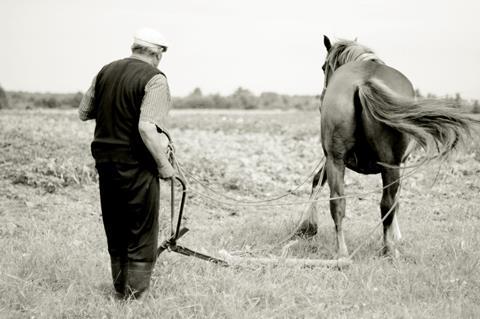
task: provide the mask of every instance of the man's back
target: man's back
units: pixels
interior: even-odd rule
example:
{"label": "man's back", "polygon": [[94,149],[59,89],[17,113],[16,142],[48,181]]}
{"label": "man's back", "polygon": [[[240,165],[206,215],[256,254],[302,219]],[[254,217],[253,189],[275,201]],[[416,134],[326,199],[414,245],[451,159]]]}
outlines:
{"label": "man's back", "polygon": [[149,165],[155,164],[141,139],[138,129],[138,123],[140,115],[140,109],[145,92],[145,87],[152,77],[161,72],[157,69],[145,62],[134,58],[126,58],[108,64],[98,73],[95,86],[94,104],[96,120],[94,139],[92,143],[92,153],[97,163],[107,162],[128,163],[134,163],[143,162]]}

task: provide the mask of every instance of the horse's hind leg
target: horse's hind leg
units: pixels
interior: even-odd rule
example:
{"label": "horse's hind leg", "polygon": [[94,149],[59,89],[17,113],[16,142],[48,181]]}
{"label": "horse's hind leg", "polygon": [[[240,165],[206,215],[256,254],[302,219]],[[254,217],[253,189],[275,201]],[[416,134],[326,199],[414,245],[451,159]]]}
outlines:
{"label": "horse's hind leg", "polygon": [[348,256],[348,251],[345,242],[342,224],[345,213],[346,202],[345,198],[337,198],[344,196],[344,181],[345,165],[342,159],[335,159],[328,156],[326,164],[326,170],[327,178],[330,190],[330,211],[335,224],[336,236],[336,248],[338,257],[344,257]]}
{"label": "horse's hind leg", "polygon": [[[390,256],[397,257],[398,253],[394,246],[394,239],[398,239],[399,231],[396,221],[394,223],[396,212],[398,211],[399,205],[398,201],[395,200],[399,189],[399,184],[400,170],[397,168],[382,168],[382,180],[384,188],[380,206],[382,219],[384,218],[387,213],[391,210],[390,214],[385,219],[383,222],[384,230],[384,244],[383,253]],[[398,234],[396,234],[397,230]]]}
{"label": "horse's hind leg", "polygon": [[[317,234],[318,221],[317,202],[312,202],[308,209],[302,217],[302,221],[300,222],[295,234],[307,237],[311,237]],[[318,193],[324,182],[325,176],[325,168],[323,165],[322,168],[315,174],[312,185],[312,189],[309,200],[312,201],[317,199]]]}

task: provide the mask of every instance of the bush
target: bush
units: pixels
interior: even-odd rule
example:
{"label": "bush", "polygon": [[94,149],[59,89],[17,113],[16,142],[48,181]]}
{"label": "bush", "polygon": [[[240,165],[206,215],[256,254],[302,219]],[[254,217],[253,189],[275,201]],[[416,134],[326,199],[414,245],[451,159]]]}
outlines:
{"label": "bush", "polygon": [[73,95],[69,97],[65,98],[65,99],[63,102],[63,104],[69,107],[73,108],[77,108],[79,105],[83,97],[83,94],[80,92],[78,92]]}
{"label": "bush", "polygon": [[479,100],[475,100],[475,101],[472,108],[472,113],[475,114],[480,114],[480,105],[478,101]]}
{"label": "bush", "polygon": [[51,96],[52,97],[45,98],[41,98],[37,100],[35,100],[34,105],[37,107],[56,108],[60,106],[60,104],[58,100],[55,97]]}
{"label": "bush", "polygon": [[8,99],[6,94],[3,88],[0,85],[0,109],[7,108],[9,107]]}

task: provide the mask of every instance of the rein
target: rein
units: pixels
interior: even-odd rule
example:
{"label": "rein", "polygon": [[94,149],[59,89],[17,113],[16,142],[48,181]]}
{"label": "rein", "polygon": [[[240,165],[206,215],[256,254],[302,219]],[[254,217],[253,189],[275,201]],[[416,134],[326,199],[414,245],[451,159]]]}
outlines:
{"label": "rein", "polygon": [[[182,182],[183,187],[181,207],[180,212],[178,217],[177,228],[173,233],[173,212],[174,206],[172,205],[172,225],[171,229],[172,233],[171,238],[165,241],[158,249],[157,256],[166,249],[185,255],[195,257],[218,264],[222,266],[229,266],[227,261],[196,252],[187,248],[176,244],[176,240],[184,235],[188,230],[188,228],[180,228],[184,201],[187,191],[187,185],[183,168],[175,156],[173,147],[169,147],[170,152],[169,156],[176,167],[181,177],[176,179]],[[272,204],[268,204],[264,202],[276,201],[281,198],[292,194],[292,192],[287,192],[283,195],[272,198],[259,201],[240,201],[214,191],[209,187],[200,182],[193,174],[188,174],[193,179],[202,186],[218,195],[228,198],[236,202],[229,202],[223,201],[194,190],[188,189],[193,193],[222,204],[233,206],[261,206],[266,207],[273,206],[296,205],[311,203],[316,203],[322,200],[328,201],[353,197],[357,197],[369,194],[378,192],[375,189],[369,192],[353,194],[325,199],[317,199],[308,201]],[[351,260],[367,243],[372,234],[383,224],[384,220],[389,217],[398,205],[401,186],[401,181],[410,176],[424,164],[429,160],[427,159],[417,166],[407,174],[402,174],[397,180],[381,188],[381,190],[385,189],[398,182],[399,184],[399,189],[395,197],[394,203],[389,210],[377,224],[369,230],[365,238],[346,259]],[[321,173],[319,182],[320,184],[325,172],[325,167],[323,167]],[[172,180],[172,204],[174,202],[173,189],[173,178]],[[318,187],[315,197],[320,193],[321,187]],[[324,159],[323,157],[316,167],[320,166]],[[296,190],[305,183],[304,182],[296,187]],[[308,180],[312,174],[310,174],[307,179]],[[285,240],[280,241],[285,243]]]}
{"label": "rein", "polygon": [[[319,199],[303,201],[297,201],[278,203],[271,203],[289,195],[293,195],[293,190],[285,192],[284,194],[267,199],[255,201],[251,200],[239,200],[214,190],[206,184],[201,182],[198,177],[190,173],[185,172],[180,162],[174,157],[175,164],[182,176],[188,175],[193,180],[205,189],[216,195],[229,201],[222,200],[211,196],[189,187],[189,191],[202,197],[227,206],[246,207],[262,207],[285,206],[292,206],[317,203],[323,201],[328,201],[351,198],[362,197],[376,193],[402,181],[412,175],[430,159],[426,159],[419,164],[414,166],[412,170],[406,174],[403,175],[394,181],[380,188],[374,189],[370,191],[359,193],[353,193],[341,196],[333,197],[325,199]],[[295,189],[296,190],[305,184],[305,180],[302,184],[298,185]],[[317,168],[323,162],[324,158],[317,164]],[[306,181],[314,174],[310,174],[307,178]]]}

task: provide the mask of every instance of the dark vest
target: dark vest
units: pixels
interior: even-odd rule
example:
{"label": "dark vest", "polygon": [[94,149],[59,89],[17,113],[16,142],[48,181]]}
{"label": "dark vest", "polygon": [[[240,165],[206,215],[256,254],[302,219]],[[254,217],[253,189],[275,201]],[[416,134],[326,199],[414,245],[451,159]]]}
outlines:
{"label": "dark vest", "polygon": [[110,162],[141,165],[151,169],[156,169],[156,163],[141,139],[138,128],[140,109],[145,92],[145,86],[151,78],[161,72],[146,62],[133,58],[127,58],[110,63],[102,68],[98,74],[96,80],[94,98],[94,107],[96,114],[96,123],[94,139],[91,145],[91,150],[97,164]]}

